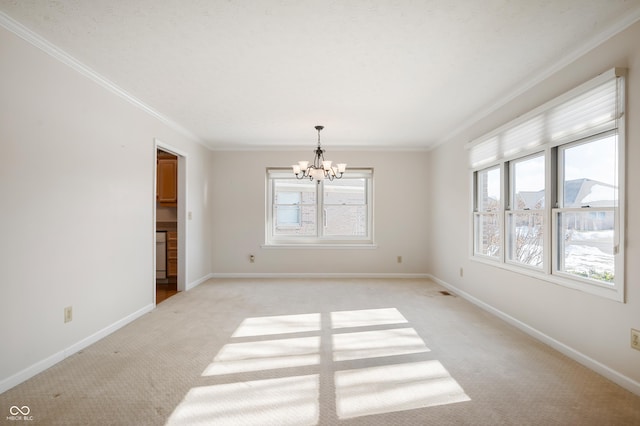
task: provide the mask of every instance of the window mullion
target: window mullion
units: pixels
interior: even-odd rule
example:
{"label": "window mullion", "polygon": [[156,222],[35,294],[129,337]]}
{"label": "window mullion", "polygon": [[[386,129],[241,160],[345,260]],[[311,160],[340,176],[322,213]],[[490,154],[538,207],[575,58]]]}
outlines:
{"label": "window mullion", "polygon": [[324,238],[324,221],[325,217],[324,206],[324,181],[320,181],[315,185],[316,189],[316,238]]}
{"label": "window mullion", "polygon": [[549,201],[544,204],[543,222],[545,231],[543,246],[544,253],[543,254],[544,270],[546,274],[551,274],[553,270],[552,259],[556,252],[556,249],[553,242],[555,233],[555,228],[553,224],[552,215],[553,208],[557,206],[558,199],[557,182],[557,148],[551,148],[547,147],[545,151],[545,199]]}
{"label": "window mullion", "polygon": [[501,222],[500,225],[501,233],[500,237],[501,255],[501,263],[506,263],[508,257],[507,252],[507,214],[509,210],[511,202],[510,201],[510,176],[508,164],[507,162],[502,162],[500,166],[501,172],[501,196],[500,211],[498,217]]}

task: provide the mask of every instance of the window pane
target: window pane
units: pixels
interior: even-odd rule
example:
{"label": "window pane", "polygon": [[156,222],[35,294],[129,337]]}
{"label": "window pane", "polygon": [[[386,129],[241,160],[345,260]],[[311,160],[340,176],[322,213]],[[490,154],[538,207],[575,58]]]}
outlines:
{"label": "window pane", "polygon": [[277,200],[281,205],[276,206],[276,227],[287,226],[300,226],[301,224],[300,210],[301,194],[300,192],[291,192],[279,191],[276,196]]}
{"label": "window pane", "polygon": [[563,272],[612,284],[615,274],[614,253],[614,211],[596,211],[590,210],[582,212],[558,212],[558,227],[560,247],[558,269]]}
{"label": "window pane", "polygon": [[288,226],[301,226],[300,206],[276,206],[276,217],[277,227]]}
{"label": "window pane", "polygon": [[536,212],[523,213],[519,212],[508,215],[509,230],[508,235],[508,250],[509,260],[531,266],[542,268],[543,264],[543,238],[544,232],[543,219],[544,217],[542,213]]}
{"label": "window pane", "polygon": [[495,213],[475,214],[475,253],[496,258],[500,256],[500,225],[498,215]]}
{"label": "window pane", "polygon": [[366,204],[366,179],[363,178],[359,179],[344,179],[324,182],[324,201],[325,205],[330,204],[344,205],[345,204],[352,204],[362,205]]}
{"label": "window pane", "polygon": [[316,198],[316,183],[305,180],[287,179],[274,179],[273,235],[292,235],[315,236],[317,230],[316,223],[317,219],[316,214],[317,210],[315,206]]}
{"label": "window pane", "polygon": [[478,211],[497,211],[500,207],[500,167],[495,167],[477,172],[477,178],[476,199]]}
{"label": "window pane", "polygon": [[274,204],[315,204],[316,200],[316,185],[315,181],[311,182],[307,180],[285,179],[274,179]]}
{"label": "window pane", "polygon": [[324,235],[331,236],[367,236],[367,210],[366,206],[360,206],[342,205],[340,206],[325,206],[324,213],[325,219]]}
{"label": "window pane", "polygon": [[293,192],[286,192],[281,189],[276,194],[276,203],[279,204],[296,204],[296,205],[301,203],[301,192],[297,191]]}
{"label": "window pane", "polygon": [[[303,205],[301,206],[274,206],[274,215],[275,219],[273,235],[299,235],[312,236],[316,235],[316,207]],[[295,223],[288,220],[294,220],[293,216],[295,213]]]}
{"label": "window pane", "polygon": [[572,146],[564,150],[564,186],[563,207],[580,207],[584,206],[597,207],[616,207],[618,198],[617,189],[617,136],[613,135],[590,142]]}
{"label": "window pane", "polygon": [[535,157],[513,163],[513,195],[511,208],[517,210],[538,210],[544,208],[545,185],[545,161],[544,156],[540,155]]}

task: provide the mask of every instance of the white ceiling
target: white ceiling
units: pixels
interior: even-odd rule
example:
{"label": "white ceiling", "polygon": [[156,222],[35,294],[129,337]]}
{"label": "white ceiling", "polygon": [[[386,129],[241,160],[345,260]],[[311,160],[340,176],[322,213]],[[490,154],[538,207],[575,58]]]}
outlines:
{"label": "white ceiling", "polygon": [[57,0],[0,0],[0,25],[17,22],[77,60],[213,149],[292,147],[313,147],[317,139],[315,124],[324,124],[322,139],[324,148],[427,148],[443,142],[487,112],[640,18],[640,0],[239,0]]}

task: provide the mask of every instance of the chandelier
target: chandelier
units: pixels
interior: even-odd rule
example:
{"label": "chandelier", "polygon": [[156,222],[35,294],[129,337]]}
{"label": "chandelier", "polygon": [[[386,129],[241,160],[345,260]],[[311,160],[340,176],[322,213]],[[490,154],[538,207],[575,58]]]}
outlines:
{"label": "chandelier", "polygon": [[322,180],[326,178],[330,180],[342,178],[346,168],[346,163],[339,163],[335,166],[332,166],[332,161],[325,160],[323,155],[324,151],[321,147],[320,140],[320,132],[325,126],[318,125],[314,127],[318,133],[318,144],[315,150],[315,157],[313,162],[310,166],[309,161],[299,161],[298,164],[292,166],[294,174],[296,175],[297,179],[302,179],[307,178],[312,181],[315,178],[318,183]]}

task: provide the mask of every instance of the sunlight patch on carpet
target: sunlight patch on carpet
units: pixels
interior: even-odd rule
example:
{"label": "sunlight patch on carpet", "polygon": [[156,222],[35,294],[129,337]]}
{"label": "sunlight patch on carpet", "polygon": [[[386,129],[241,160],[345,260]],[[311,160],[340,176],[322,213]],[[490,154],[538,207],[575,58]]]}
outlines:
{"label": "sunlight patch on carpet", "polygon": [[208,376],[268,370],[281,368],[317,365],[320,361],[320,336],[315,337],[295,338],[226,344],[218,353],[211,364],[205,370],[201,375]]}
{"label": "sunlight patch on carpet", "polygon": [[288,377],[217,385],[192,388],[167,421],[166,425],[175,426],[214,425],[218,426],[233,425],[255,425],[259,426],[270,425],[316,425],[319,419],[318,399],[319,395],[319,375],[312,375]]}
{"label": "sunlight patch on carpet", "polygon": [[320,313],[314,313],[312,314],[284,315],[276,316],[247,318],[243,321],[233,334],[232,337],[242,337],[294,333],[316,331],[320,330]]}
{"label": "sunlight patch on carpet", "polygon": [[413,328],[398,328],[394,329],[336,334],[332,336],[333,357],[333,361],[341,361],[409,354],[425,352],[431,351],[426,346],[424,342]]}
{"label": "sunlight patch on carpet", "polygon": [[471,400],[460,386],[438,360],[427,361],[340,371],[335,372],[336,404],[338,418],[343,419],[442,405]]}
{"label": "sunlight patch on carpet", "polygon": [[384,308],[380,309],[376,309],[356,310],[331,312],[331,323],[333,329],[368,326],[407,323],[407,319],[395,308]]}

